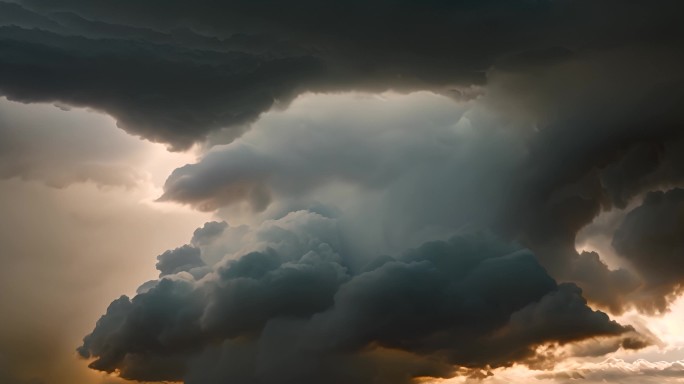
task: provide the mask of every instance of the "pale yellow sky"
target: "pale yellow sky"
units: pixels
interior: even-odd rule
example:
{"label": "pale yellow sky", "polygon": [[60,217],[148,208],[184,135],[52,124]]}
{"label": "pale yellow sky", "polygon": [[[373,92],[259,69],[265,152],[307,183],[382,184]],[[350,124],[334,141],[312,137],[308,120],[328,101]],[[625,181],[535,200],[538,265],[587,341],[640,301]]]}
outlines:
{"label": "pale yellow sky", "polygon": [[[107,376],[87,368],[87,363],[76,356],[75,349],[106,309],[107,305],[121,294],[133,294],[139,284],[157,277],[155,256],[188,240],[194,230],[212,216],[173,204],[152,202],[159,196],[164,179],[173,169],[195,159],[192,154],[169,153],[163,145],[150,143],[128,135],[118,128],[110,117],[81,109],[64,111],[50,105],[24,105],[0,99],[4,114],[2,118],[15,124],[37,124],[26,134],[39,134],[39,129],[53,129],[57,126],[68,125],[74,135],[94,133],[92,146],[116,146],[105,161],[111,164],[134,167],[139,177],[134,185],[97,185],[91,181],[77,181],[60,188],[48,186],[40,172],[23,179],[16,177],[0,181],[0,211],[4,217],[0,224],[0,264],[0,369],[11,370],[18,379],[38,378],[48,384],[79,383],[85,384],[100,383]],[[88,151],[71,150],[66,146],[74,144],[69,138],[59,138],[38,148],[53,164],[38,164],[48,175],[54,165],[61,167],[68,173],[70,166],[99,159],[90,158]],[[65,161],[65,153],[75,157]]]}

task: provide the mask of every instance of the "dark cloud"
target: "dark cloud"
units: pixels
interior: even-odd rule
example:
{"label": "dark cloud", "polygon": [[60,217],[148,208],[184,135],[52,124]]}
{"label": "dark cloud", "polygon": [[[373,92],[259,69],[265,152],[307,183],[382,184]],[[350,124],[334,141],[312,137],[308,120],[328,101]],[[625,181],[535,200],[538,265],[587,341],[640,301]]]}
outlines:
{"label": "dark cloud", "polygon": [[[386,96],[387,100],[333,96],[302,96],[287,111],[266,113],[246,136],[226,146],[215,147],[198,162],[178,169],[168,178],[162,200],[175,200],[204,210],[244,203],[256,211],[286,202],[316,199],[344,209],[343,221],[364,223],[361,230],[350,229],[357,245],[366,237],[377,243],[359,248],[401,249],[469,224],[487,226],[530,247],[555,279],[578,283],[591,301],[618,314],[634,305],[645,310],[639,299],[642,276],[627,268],[611,269],[597,253],[575,251],[577,233],[606,209],[619,209],[648,190],[676,184],[681,180],[680,132],[684,117],[679,106],[680,92],[668,85],[681,79],[681,74],[667,59],[655,60],[663,66],[657,76],[636,77],[647,59],[637,58],[614,74],[613,67],[624,60],[624,50],[607,54],[570,55],[550,54],[552,59],[524,56],[491,71],[491,82],[477,99],[455,105],[440,96],[418,93],[401,96]],[[341,197],[325,189],[347,185],[363,187],[366,194],[383,194],[381,201],[358,194],[352,209],[340,205]],[[531,60],[545,62],[522,65]],[[669,57],[668,52],[652,52]]]}
{"label": "dark cloud", "polygon": [[10,26],[0,28],[0,43],[3,47],[0,62],[3,75],[0,91],[12,99],[23,102],[58,101],[78,106],[86,106],[105,111],[117,118],[119,126],[131,132],[155,141],[167,142],[176,148],[186,148],[210,131],[225,126],[236,126],[235,133],[239,133],[241,125],[254,119],[261,111],[269,109],[277,99],[289,99],[299,77],[318,71],[316,60],[305,57],[279,58],[263,58],[247,53],[231,53],[195,51],[192,47],[184,47],[139,43],[134,40],[109,39],[98,40],[77,36],[64,36],[41,30],[27,30]]}
{"label": "dark cloud", "polygon": [[360,96],[356,99],[345,96],[306,96],[286,111],[269,113],[262,117],[244,138],[225,146],[217,146],[206,154],[200,162],[179,168],[167,179],[161,199],[182,202],[204,210],[213,210],[223,206],[245,202],[254,210],[261,211],[269,206],[272,200],[304,195],[333,182],[343,182],[361,185],[369,189],[381,189],[401,178],[423,164],[443,162],[442,168],[464,167],[456,163],[460,154],[448,150],[460,147],[458,140],[478,139],[478,135],[459,131],[453,127],[467,110],[467,106],[456,106],[449,99],[428,93],[417,93],[384,101],[370,96]]}
{"label": "dark cloud", "polygon": [[603,51],[597,50],[552,55],[553,61],[546,58],[542,65],[535,64],[502,66],[491,71],[488,85],[490,104],[505,115],[529,118],[537,130],[527,141],[528,153],[520,168],[514,171],[520,177],[508,192],[508,211],[499,223],[502,230],[513,235],[535,252],[552,276],[562,281],[572,281],[580,285],[590,300],[617,313],[635,305],[642,310],[647,309],[635,298],[640,290],[641,278],[637,272],[624,268],[611,270],[597,254],[576,252],[575,247],[577,232],[589,224],[604,211],[623,208],[645,192],[681,182],[679,157],[677,150],[684,124],[681,103],[681,73],[675,69],[681,62],[681,57],[667,45],[640,48],[642,52],[614,47]]}
{"label": "dark cloud", "polygon": [[[681,140],[684,123],[681,105],[682,96],[676,85],[683,80],[672,67],[679,60],[666,51],[654,52],[658,73],[645,75],[640,71],[648,66],[648,59],[620,54],[604,62],[605,68],[595,62],[590,69],[561,70],[554,77],[574,81],[572,73],[591,82],[586,91],[592,94],[579,101],[563,97],[541,103],[540,111],[553,111],[562,118],[555,117],[556,124],[543,129],[534,142],[534,149],[525,168],[532,171],[533,178],[524,184],[522,199],[511,205],[516,207],[510,225],[520,227],[514,218],[526,215],[527,228],[523,226],[527,244],[543,259],[557,261],[545,263],[554,277],[579,283],[590,298],[617,313],[634,305],[641,310],[652,311],[651,303],[659,301],[664,293],[645,293],[640,270],[625,269],[610,270],[594,255],[577,253],[575,249],[576,233],[605,211],[621,210],[638,201],[648,191],[680,185],[682,181]],[[603,234],[612,237],[616,226],[614,222],[611,230]],[[569,92],[576,93],[570,83],[564,83]],[[548,78],[537,81],[544,86],[550,82]],[[595,79],[596,74],[605,74],[604,79]],[[626,64],[613,71],[619,61]]]}
{"label": "dark cloud", "polygon": [[627,152],[621,160],[605,168],[601,174],[601,180],[615,206],[622,209],[626,208],[628,203],[636,197],[650,190],[661,188],[668,188],[679,185],[684,181],[684,161],[682,148],[684,144],[678,135],[673,135],[673,140],[647,141],[636,145]]}
{"label": "dark cloud", "polygon": [[191,244],[198,246],[209,244],[217,237],[221,235],[228,227],[228,223],[224,221],[222,222],[208,222],[204,224],[204,226],[194,231],[191,241]]}
{"label": "dark cloud", "polygon": [[644,279],[644,297],[638,298],[645,301],[641,305],[647,307],[650,311],[663,312],[667,307],[670,301],[681,291],[684,278],[684,242],[683,238],[684,230],[684,189],[675,188],[666,192],[651,192],[646,195],[642,204],[629,212],[615,232],[612,243],[617,252],[629,260],[636,268]]}
{"label": "dark cloud", "polygon": [[[19,3],[2,3],[0,35],[0,91],[13,99],[26,102],[56,101],[103,110],[116,117],[120,125],[128,131],[181,149],[203,138],[211,131],[229,127],[227,138],[235,138],[264,111],[287,102],[303,91],[411,89],[431,89],[458,97],[464,94],[458,87],[484,83],[484,72],[503,59],[509,67],[543,66],[564,59],[566,50],[608,49],[673,44],[683,35],[676,16],[678,1],[665,1],[655,5],[643,2],[539,1],[381,1],[323,2],[306,0],[292,2],[192,1],[63,1],[26,0]],[[512,61],[507,57],[526,51],[537,52]],[[598,15],[611,14],[610,20]],[[634,54],[645,54],[638,47]]]}
{"label": "dark cloud", "polygon": [[[681,56],[664,45],[638,48],[615,47],[574,52],[562,49],[545,50],[509,56],[495,65],[488,73],[488,84],[474,100],[454,105],[436,98],[412,94],[383,103],[372,99],[350,102],[341,97],[333,103],[297,100],[287,111],[265,114],[245,137],[226,146],[213,148],[198,163],[176,169],[167,181],[162,200],[174,200],[209,210],[242,202],[258,212],[282,200],[302,199],[308,195],[318,199],[327,185],[352,184],[385,194],[384,201],[370,203],[362,209],[380,212],[384,221],[378,225],[384,242],[399,242],[418,237],[418,233],[458,228],[465,224],[486,225],[530,247],[556,279],[578,283],[591,301],[618,313],[634,305],[646,310],[636,298],[641,285],[639,274],[627,269],[611,270],[598,255],[575,251],[576,233],[606,209],[619,209],[649,190],[675,185],[681,182],[681,128],[684,121],[681,105]],[[366,232],[374,219],[362,215]],[[327,202],[338,206],[340,198]]]}
{"label": "dark cloud", "polygon": [[249,383],[314,383],[323,381],[337,383],[408,383],[420,376],[453,377],[458,366],[485,369],[530,361],[535,358],[537,345],[564,343],[596,337],[621,337],[633,334],[633,330],[610,320],[606,314],[590,309],[575,284],[557,284],[544,270],[529,251],[501,243],[488,234],[460,234],[447,241],[428,242],[397,257],[381,257],[357,274],[345,266],[346,254],[340,253],[335,220],[301,211],[253,230],[261,241],[260,250],[230,257],[214,266],[214,272],[199,280],[184,272],[163,277],[156,286],[130,299],[124,296],[113,302],[78,351],[82,356],[95,358],[90,367],[109,372],[117,371],[125,378],[140,380],[184,380],[188,383],[235,381]]}
{"label": "dark cloud", "polygon": [[157,257],[158,261],[159,262],[155,265],[160,272],[160,277],[175,274],[184,271],[188,272],[195,268],[200,268],[206,265],[205,264],[200,257],[200,249],[185,244],[184,246],[171,250],[165,252]]}

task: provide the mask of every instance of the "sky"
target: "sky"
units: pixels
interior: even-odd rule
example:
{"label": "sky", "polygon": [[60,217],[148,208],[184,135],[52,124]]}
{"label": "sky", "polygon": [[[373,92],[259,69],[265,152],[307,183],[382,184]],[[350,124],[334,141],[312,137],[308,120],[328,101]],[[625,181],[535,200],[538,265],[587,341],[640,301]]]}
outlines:
{"label": "sky", "polygon": [[684,28],[679,1],[497,0],[248,1],[244,0],[0,0],[0,345],[0,384],[119,384],[128,383],[239,384],[684,383],[684,73]]}

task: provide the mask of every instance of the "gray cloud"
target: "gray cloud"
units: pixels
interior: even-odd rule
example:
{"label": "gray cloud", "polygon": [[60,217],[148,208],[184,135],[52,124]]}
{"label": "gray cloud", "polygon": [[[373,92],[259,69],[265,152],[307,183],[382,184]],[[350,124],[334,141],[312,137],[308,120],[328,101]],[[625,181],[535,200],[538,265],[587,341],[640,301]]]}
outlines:
{"label": "gray cloud", "polygon": [[[458,97],[464,93],[456,86],[484,83],[486,70],[503,60],[510,67],[545,65],[564,59],[563,50],[604,50],[627,47],[635,54],[646,54],[642,48],[679,42],[683,32],[674,16],[678,2],[644,3],[565,1],[406,2],[402,1],[323,3],[315,1],[271,2],[258,5],[245,1],[216,2],[207,0],[197,2],[71,1],[57,3],[40,0],[28,0],[17,3],[3,3],[0,33],[0,91],[11,98],[25,102],[56,101],[103,110],[116,117],[122,128],[150,139],[169,143],[176,148],[185,148],[215,130],[229,126],[227,138],[239,136],[248,124],[273,106],[285,104],[302,91],[431,89]],[[546,52],[525,55],[523,60],[508,60],[509,56],[525,51]],[[610,21],[596,15],[611,14]]]}
{"label": "gray cloud", "polygon": [[684,262],[682,258],[684,247],[682,236],[684,229],[684,189],[675,188],[666,192],[651,192],[646,195],[642,204],[629,212],[615,232],[612,243],[617,252],[629,260],[637,269],[644,280],[644,290],[650,294],[640,298],[650,311],[663,312],[669,303],[681,290],[684,277]]}
{"label": "gray cloud", "polygon": [[228,223],[224,221],[222,222],[208,222],[204,224],[204,226],[194,231],[191,241],[191,244],[198,246],[204,245],[212,243],[215,238],[220,236],[228,227]]}
{"label": "gray cloud", "polygon": [[[572,281],[581,286],[590,300],[617,313],[635,305],[642,310],[647,310],[636,298],[640,293],[641,276],[630,269],[610,270],[596,254],[576,252],[575,245],[577,232],[589,224],[604,210],[619,209],[648,191],[681,183],[677,150],[684,121],[680,106],[681,94],[676,84],[682,83],[682,76],[675,68],[682,58],[663,45],[645,49],[652,54],[643,56],[629,50],[617,49],[569,54],[563,59],[537,66],[503,66],[490,72],[489,96],[499,112],[506,115],[531,117],[538,130],[528,141],[528,153],[522,167],[514,171],[520,178],[508,192],[509,211],[500,222],[503,231],[513,234],[534,251],[553,276],[562,281]],[[657,71],[643,73],[644,69],[652,65]]]}
{"label": "gray cloud", "polygon": [[[594,79],[597,74],[588,67],[607,72],[623,51],[601,59],[575,57],[521,73],[510,65],[492,72],[492,82],[477,99],[455,105],[445,98],[427,93],[387,96],[386,100],[369,96],[302,96],[287,111],[266,113],[245,136],[230,144],[213,148],[197,163],[177,169],[167,180],[162,200],[174,200],[209,210],[243,203],[267,217],[276,213],[281,205],[306,208],[315,201],[344,210],[341,218],[358,252],[365,253],[396,251],[467,225],[487,226],[530,247],[554,278],[579,284],[591,301],[618,314],[633,305],[648,310],[637,297],[644,293],[640,273],[626,268],[611,270],[597,253],[575,251],[576,234],[605,209],[619,208],[649,189],[675,184],[681,179],[677,125],[684,120],[676,106],[677,91],[662,94],[663,108],[642,95],[660,88],[660,79],[642,79],[631,85],[639,90],[624,96],[619,88],[609,101],[599,101],[613,84],[626,80],[637,70],[627,68],[607,79]],[[603,94],[578,99],[586,81]],[[657,76],[665,80],[677,79],[681,75],[669,67]],[[549,105],[557,105],[555,116],[548,116]],[[606,110],[597,114],[597,102]],[[544,84],[560,83],[548,90]]]}
{"label": "gray cloud", "polygon": [[[285,55],[245,52],[218,38],[203,37],[188,30],[172,34],[144,28],[131,28],[124,25],[112,25],[84,19],[70,12],[56,14],[36,13],[34,18],[45,22],[22,27],[26,23],[6,20],[0,30],[0,43],[3,47],[0,65],[5,75],[0,83],[0,91],[14,100],[26,102],[57,101],[77,106],[86,106],[105,111],[118,119],[118,124],[130,132],[152,140],[170,143],[175,148],[186,148],[211,130],[233,125],[236,136],[242,130],[241,125],[255,119],[261,111],[271,108],[278,99],[287,100],[304,79],[319,72],[317,60],[303,53],[293,52]],[[2,3],[3,8],[19,6]]]}
{"label": "gray cloud", "polygon": [[[245,201],[257,211],[268,207],[271,198],[284,198],[307,194],[330,183],[341,182],[362,185],[370,189],[385,188],[425,164],[434,165],[443,161],[441,172],[453,172],[459,158],[467,156],[451,150],[463,148],[466,140],[487,140],[491,135],[489,127],[483,125],[483,133],[472,132],[466,127],[460,130],[457,125],[468,109],[466,105],[456,106],[449,99],[428,93],[417,93],[384,101],[370,96],[322,96],[320,101],[312,94],[286,111],[270,113],[264,116],[244,138],[226,146],[219,146],[208,152],[199,163],[177,169],[167,180],[162,200],[172,200],[190,204],[200,209],[209,210]],[[263,201],[265,195],[269,200]]]}
{"label": "gray cloud", "polygon": [[165,252],[157,257],[158,263],[155,265],[160,272],[160,277],[168,275],[176,274],[183,271],[189,272],[196,268],[200,268],[206,265],[205,264],[200,257],[200,249],[185,244],[184,246],[171,250]]}
{"label": "gray cloud", "polygon": [[529,251],[501,243],[488,234],[460,234],[447,241],[428,242],[397,257],[379,257],[358,273],[347,267],[336,220],[300,210],[278,220],[267,222],[246,236],[254,250],[237,255],[229,255],[213,267],[213,272],[197,280],[185,272],[165,276],[152,288],[130,299],[124,296],[113,302],[78,352],[84,357],[93,357],[92,368],[109,372],[116,370],[125,378],[141,380],[184,380],[188,383],[227,381],[277,383],[350,382],[410,382],[417,376],[451,377],[457,366],[480,368],[505,366],[534,359],[536,346],[551,343],[566,343],[592,337],[620,337],[634,331],[610,320],[606,314],[589,309],[578,288],[571,284],[555,284]]}

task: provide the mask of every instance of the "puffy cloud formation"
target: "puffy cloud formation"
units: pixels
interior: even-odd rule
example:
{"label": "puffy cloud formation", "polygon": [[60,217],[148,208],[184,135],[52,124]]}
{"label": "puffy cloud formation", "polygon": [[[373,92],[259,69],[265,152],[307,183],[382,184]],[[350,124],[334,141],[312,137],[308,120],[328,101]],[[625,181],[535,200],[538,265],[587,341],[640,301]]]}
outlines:
{"label": "puffy cloud formation", "polygon": [[[407,207],[411,214],[396,214],[396,209],[382,209],[390,229],[360,230],[367,238],[389,231],[389,238],[414,240],[411,245],[466,224],[486,224],[530,247],[556,279],[578,282],[591,300],[618,313],[632,305],[644,277],[634,271],[609,269],[598,255],[574,251],[575,234],[604,209],[622,208],[645,192],[681,183],[679,140],[682,122],[682,26],[675,17],[680,2],[556,1],[397,1],[328,3],[304,0],[292,2],[202,1],[63,1],[26,0],[0,3],[0,93],[24,102],[53,101],[107,111],[125,130],[182,149],[209,136],[209,144],[230,142],[245,131],[248,125],[275,107],[285,107],[304,91],[378,90],[430,90],[460,101],[474,98],[500,119],[482,124],[480,115],[462,120],[459,130],[493,124],[499,128],[496,134],[480,133],[456,140],[483,140],[477,144],[463,144],[457,153],[446,132],[429,128],[441,119],[454,121],[459,109],[412,121],[414,132],[381,130],[383,136],[365,137],[361,128],[348,134],[326,135],[330,142],[308,138],[311,148],[301,148],[290,138],[308,134],[307,129],[277,120],[266,133],[280,137],[281,145],[262,140],[243,141],[228,150],[210,151],[199,164],[178,169],[169,179],[163,199],[181,201],[209,211],[240,201],[259,212],[284,203],[307,209],[317,202],[292,199],[341,181],[374,189],[377,201],[391,183],[398,192],[386,203]],[[358,104],[337,119],[337,131],[363,124]],[[82,169],[76,178],[107,178],[112,173],[99,167]],[[462,155],[469,145],[493,156]],[[390,148],[393,142],[400,145],[392,155],[371,150]],[[311,110],[312,120],[304,125],[322,125]],[[381,245],[366,244],[362,247],[385,251]],[[334,142],[354,150],[340,151]],[[402,126],[388,118],[384,124]],[[472,170],[464,164],[476,162]]]}
{"label": "puffy cloud formation", "polygon": [[194,231],[191,241],[192,245],[198,246],[207,244],[211,243],[214,239],[222,234],[228,226],[228,222],[222,221],[224,222],[208,222],[204,224],[204,226]]}
{"label": "puffy cloud formation", "polygon": [[[490,168],[502,167],[501,163],[517,161],[521,150],[516,145],[521,139],[488,122],[477,121],[475,127],[471,126],[468,105],[455,105],[450,99],[430,93],[424,92],[402,96],[393,94],[378,97],[366,94],[346,95],[328,95],[306,94],[285,110],[265,114],[244,137],[228,145],[213,147],[199,163],[179,168],[166,181],[164,194],[160,199],[183,202],[203,210],[210,210],[245,201],[257,212],[266,209],[273,198],[279,201],[307,195],[316,197],[316,189],[336,182],[359,185],[367,189],[385,189],[389,185],[404,183],[406,188],[415,189],[421,182],[435,184],[436,174],[458,173],[460,177],[443,181],[463,190],[463,198],[476,198],[465,180],[480,177],[477,173],[488,165],[464,164],[469,156],[480,156],[477,151],[491,151]],[[419,180],[410,179],[427,167],[433,172]],[[503,172],[491,182],[498,185],[503,182]]]}
{"label": "puffy cloud formation", "polygon": [[[241,204],[267,217],[278,217],[279,211],[321,204],[341,209],[340,219],[358,254],[395,252],[450,233],[465,225],[492,227],[501,236],[516,240],[531,248],[556,280],[578,283],[590,300],[617,313],[633,306],[652,312],[651,297],[675,293],[676,284],[669,284],[670,292],[656,292],[646,288],[647,272],[625,267],[612,270],[596,252],[576,252],[575,245],[577,232],[592,222],[604,209],[620,209],[650,189],[667,187],[680,180],[676,123],[684,120],[672,104],[652,119],[663,125],[647,126],[641,111],[651,103],[639,95],[615,96],[599,118],[579,124],[572,117],[592,114],[596,100],[579,103],[570,96],[551,94],[562,103],[552,124],[535,131],[533,121],[544,116],[529,113],[533,107],[517,108],[518,116],[506,111],[507,104],[528,103],[514,98],[507,84],[523,74],[503,70],[494,74],[497,81],[478,98],[457,104],[444,97],[429,93],[366,95],[306,95],[296,99],[286,111],[276,111],[263,115],[243,137],[227,145],[213,147],[199,162],[176,169],[167,180],[162,200],[179,201],[207,211]],[[583,61],[572,62],[545,69],[541,75],[554,79],[571,73],[582,74]],[[529,99],[541,99],[533,82],[527,81]],[[579,92],[570,81],[565,80],[569,94]],[[645,80],[643,90],[660,87]],[[640,109],[626,107],[647,103]]]}
{"label": "puffy cloud formation", "polygon": [[182,271],[190,272],[195,268],[200,268],[205,265],[200,256],[200,249],[188,245],[183,246],[166,252],[158,256],[158,262],[156,266],[160,273],[160,277],[175,274]]}
{"label": "puffy cloud formation", "polygon": [[[469,94],[458,87],[484,83],[486,70],[503,62],[510,68],[541,66],[566,60],[568,49],[584,52],[608,52],[626,48],[629,58],[649,54],[652,47],[678,46],[683,30],[675,16],[680,2],[672,0],[658,2],[572,1],[487,0],[483,1],[348,1],[343,3],[311,0],[254,2],[246,0],[153,1],[73,0],[66,1],[26,0],[0,3],[0,92],[23,102],[56,101],[103,110],[117,118],[119,125],[130,132],[183,149],[212,131],[228,126],[228,137],[237,137],[248,123],[273,106],[286,104],[302,91],[376,90],[398,89],[407,90],[430,89],[460,98]],[[652,64],[639,72],[643,73],[655,73]]]}
{"label": "puffy cloud formation", "polygon": [[[330,382],[335,383],[408,383],[418,377],[451,377],[458,367],[485,369],[535,361],[537,346],[567,343],[592,337],[633,337],[633,330],[610,320],[606,314],[590,309],[575,284],[556,284],[528,250],[502,243],[486,233],[461,233],[445,241],[427,242],[396,257],[377,257],[356,273],[348,265],[338,220],[306,211],[297,211],[277,220],[270,220],[242,235],[242,250],[228,254],[205,275],[196,277],[179,267],[175,274],[166,274],[167,260],[196,260],[196,256],[221,245],[218,237],[197,247],[186,246],[161,254],[158,266],[164,276],[152,287],[130,299],[124,296],[113,302],[79,349],[81,356],[95,358],[90,367],[138,380],[183,380],[187,383],[227,382],[294,383]],[[231,236],[232,227],[223,227],[223,236]],[[203,229],[215,227],[218,223],[208,223]]]}

